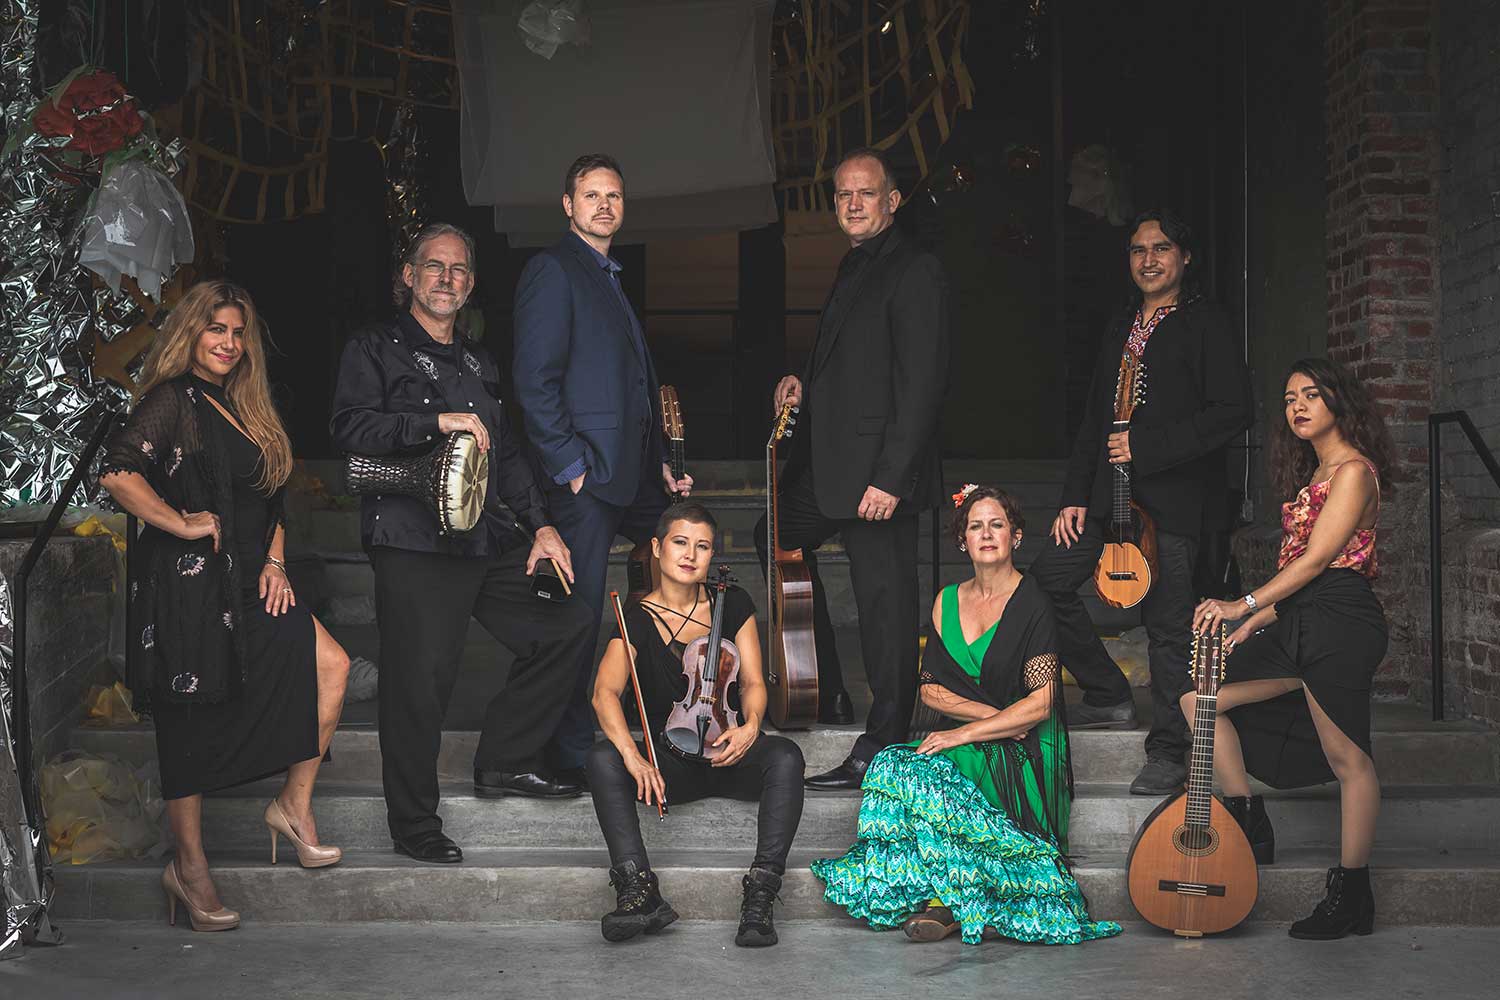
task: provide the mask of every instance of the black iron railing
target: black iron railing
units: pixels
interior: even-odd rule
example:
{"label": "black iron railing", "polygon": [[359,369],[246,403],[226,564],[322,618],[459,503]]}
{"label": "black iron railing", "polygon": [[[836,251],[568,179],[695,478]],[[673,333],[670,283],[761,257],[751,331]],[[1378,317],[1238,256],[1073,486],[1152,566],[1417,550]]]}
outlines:
{"label": "black iron railing", "polygon": [[1500,464],[1481,437],[1465,410],[1429,414],[1428,420],[1429,492],[1431,631],[1431,673],[1433,721],[1442,721],[1444,717],[1444,685],[1443,672],[1444,638],[1443,634],[1441,508],[1441,426],[1450,422],[1458,424],[1496,484],[1500,488]]}

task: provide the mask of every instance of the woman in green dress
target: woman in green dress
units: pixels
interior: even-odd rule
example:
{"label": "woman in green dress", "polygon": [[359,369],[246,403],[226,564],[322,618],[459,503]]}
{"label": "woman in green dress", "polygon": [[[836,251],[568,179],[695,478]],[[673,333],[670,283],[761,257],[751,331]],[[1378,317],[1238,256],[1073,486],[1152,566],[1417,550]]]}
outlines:
{"label": "woman in green dress", "polygon": [[902,927],[913,940],[937,941],[961,929],[964,942],[976,945],[987,932],[1025,942],[1074,943],[1120,933],[1118,923],[1092,920],[1065,858],[1072,783],[1053,611],[1041,589],[1012,565],[1012,551],[1021,541],[1024,520],[1014,499],[999,489],[967,485],[955,497],[954,540],[973,562],[974,578],[943,590],[935,602],[919,680],[922,704],[961,725],[934,731],[918,744],[893,745],[876,755],[865,774],[856,843],[840,858],[815,861],[811,870],[826,883],[825,897],[878,928]]}

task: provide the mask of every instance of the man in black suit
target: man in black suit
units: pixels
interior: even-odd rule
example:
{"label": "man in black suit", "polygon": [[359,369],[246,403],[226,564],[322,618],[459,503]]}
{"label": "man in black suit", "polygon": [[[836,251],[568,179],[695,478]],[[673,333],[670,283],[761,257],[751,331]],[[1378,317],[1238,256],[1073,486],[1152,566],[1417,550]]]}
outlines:
{"label": "man in black suit", "polygon": [[[620,264],[609,255],[610,244],[623,222],[625,202],[623,172],[614,158],[590,153],[575,160],[566,173],[561,205],[570,227],[561,241],[530,259],[520,277],[514,303],[514,384],[535,464],[539,468],[554,522],[571,552],[578,596],[594,610],[586,657],[591,660],[603,605],[610,546],[619,534],[638,544],[651,536],[672,492],[688,494],[693,479],[674,480],[667,464],[656,373],[639,318],[625,296],[619,280]],[[589,701],[592,662],[580,669],[576,688],[548,752],[557,773],[568,781],[586,782],[583,763],[594,742],[594,718]]]}
{"label": "man in black suit", "polygon": [[[862,654],[874,701],[863,733],[840,766],[806,780],[813,788],[856,788],[876,751],[906,738],[916,697],[918,599],[916,574],[917,512],[936,504],[941,493],[938,433],[941,402],[948,383],[949,339],[946,277],[939,262],[892,225],[901,197],[888,161],[876,150],[862,149],[846,155],[834,172],[836,219],[851,243],[822,314],[812,352],[803,374],[784,376],[774,391],[777,408],[787,401],[802,407],[778,501],[780,545],[810,551],[837,532],[847,552],[860,625]],[[830,624],[815,558],[811,560],[823,714],[835,707],[828,698],[842,694]],[[763,520],[756,539],[764,561],[766,540]]]}
{"label": "man in black suit", "polygon": [[[1197,295],[1192,278],[1192,235],[1188,225],[1168,210],[1143,212],[1135,221],[1128,244],[1129,268],[1138,291],[1135,304],[1110,323],[1097,361],[1062,495],[1062,508],[1051,527],[1053,546],[1045,546],[1029,569],[1050,596],[1056,609],[1063,662],[1083,690],[1083,703],[1069,710],[1070,728],[1134,728],[1138,723],[1129,683],[1098,639],[1078,591],[1092,575],[1109,534],[1114,465],[1128,465],[1133,498],[1157,524],[1158,568],[1150,590],[1140,606],[1148,637],[1153,719],[1146,741],[1147,762],[1130,787],[1134,794],[1168,795],[1185,783],[1191,737],[1177,701],[1191,686],[1188,676],[1194,569],[1206,510],[1223,506],[1227,489],[1226,446],[1253,423],[1253,405],[1249,374],[1226,312]],[[1135,409],[1128,432],[1111,433],[1118,372],[1126,350],[1142,360],[1148,372],[1146,397]]]}

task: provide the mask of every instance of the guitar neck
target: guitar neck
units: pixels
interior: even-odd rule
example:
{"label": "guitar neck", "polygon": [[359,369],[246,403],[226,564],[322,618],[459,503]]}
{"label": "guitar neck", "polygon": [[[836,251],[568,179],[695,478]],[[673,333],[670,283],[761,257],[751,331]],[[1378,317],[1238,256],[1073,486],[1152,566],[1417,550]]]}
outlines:
{"label": "guitar neck", "polygon": [[680,480],[684,477],[686,469],[685,448],[685,442],[683,438],[669,438],[668,443],[668,464],[674,479]]}
{"label": "guitar neck", "polygon": [[[1112,465],[1112,521],[1117,525],[1128,525],[1131,520],[1130,510],[1132,498],[1130,475],[1130,467],[1127,463]],[[1112,433],[1128,432],[1130,426],[1129,421],[1116,420],[1112,426]]]}

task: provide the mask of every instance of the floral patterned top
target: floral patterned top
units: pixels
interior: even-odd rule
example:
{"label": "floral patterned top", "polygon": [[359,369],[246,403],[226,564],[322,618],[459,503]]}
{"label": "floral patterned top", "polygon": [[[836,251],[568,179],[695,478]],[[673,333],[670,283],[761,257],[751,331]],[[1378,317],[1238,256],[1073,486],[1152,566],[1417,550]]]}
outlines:
{"label": "floral patterned top", "polygon": [[[1306,552],[1314,525],[1328,497],[1332,480],[1331,476],[1326,480],[1303,487],[1296,498],[1282,505],[1282,525],[1283,533],[1278,562],[1279,570]],[[1344,548],[1329,564],[1329,568],[1347,568],[1355,570],[1370,579],[1375,579],[1378,574],[1376,551],[1376,525],[1365,528],[1358,528],[1349,539]],[[1362,461],[1376,477],[1377,489],[1377,519],[1379,479],[1374,465],[1363,458],[1350,461]]]}
{"label": "floral patterned top", "polygon": [[1141,309],[1136,311],[1126,343],[1126,350],[1137,358],[1142,357],[1149,339],[1161,321],[1179,308],[1178,303],[1156,309],[1149,320],[1144,320]]}

